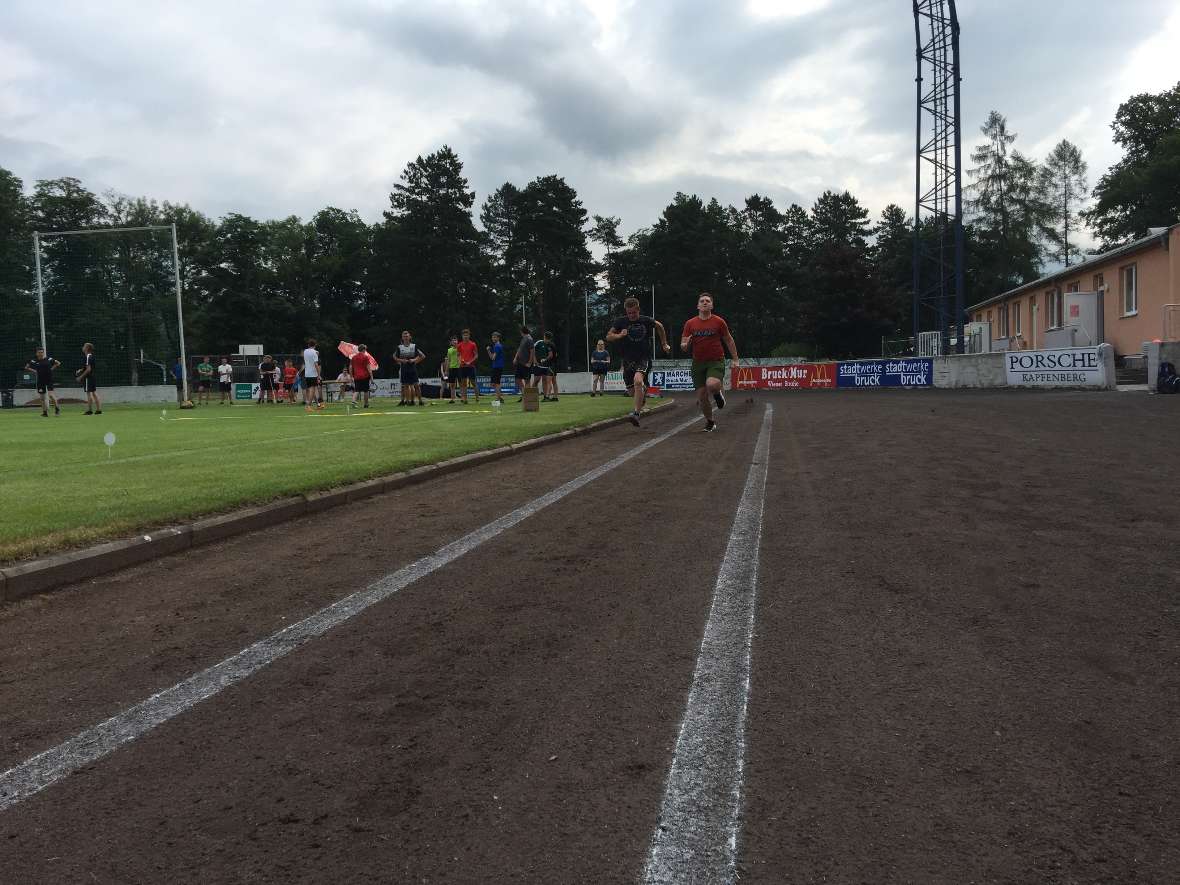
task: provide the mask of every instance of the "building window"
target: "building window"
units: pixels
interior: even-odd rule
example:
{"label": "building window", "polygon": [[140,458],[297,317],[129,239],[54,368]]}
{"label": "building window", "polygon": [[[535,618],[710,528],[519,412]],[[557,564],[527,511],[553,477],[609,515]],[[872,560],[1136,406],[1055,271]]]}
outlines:
{"label": "building window", "polygon": [[1105,284],[1104,279],[1104,273],[1096,273],[1093,278],[1093,290],[1096,292],[1102,289]]}
{"label": "building window", "polygon": [[1137,314],[1137,265],[1132,264],[1121,269],[1123,315],[1127,316]]}
{"label": "building window", "polygon": [[1070,293],[1080,292],[1080,281],[1069,283],[1066,291]]}
{"label": "building window", "polygon": [[1009,306],[1005,304],[998,307],[999,338],[1010,338],[1009,315]]}
{"label": "building window", "polygon": [[1055,289],[1047,292],[1046,297],[1048,309],[1048,328],[1052,329],[1063,327],[1063,295],[1060,289]]}
{"label": "building window", "polygon": [[1014,303],[1012,312],[1013,314],[1013,331],[1015,336],[1019,337],[1022,333],[1022,320],[1021,316],[1022,312],[1022,303],[1018,301]]}

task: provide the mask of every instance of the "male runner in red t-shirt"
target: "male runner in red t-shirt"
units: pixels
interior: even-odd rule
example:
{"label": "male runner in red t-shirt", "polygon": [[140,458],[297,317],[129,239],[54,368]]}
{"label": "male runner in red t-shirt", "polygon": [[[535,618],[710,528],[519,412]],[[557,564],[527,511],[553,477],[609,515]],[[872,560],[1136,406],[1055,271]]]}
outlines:
{"label": "male runner in red t-shirt", "polygon": [[456,345],[460,358],[459,381],[463,403],[468,403],[467,387],[470,385],[475,394],[475,400],[478,405],[480,397],[476,373],[476,363],[478,355],[478,346],[471,338],[471,333],[469,329],[462,329],[462,339]]}
{"label": "male runner in red t-shirt", "polygon": [[356,352],[349,360],[354,389],[354,401],[357,393],[363,393],[363,408],[369,408],[371,369],[370,357],[365,344],[360,344]]}
{"label": "male runner in red t-shirt", "polygon": [[726,354],[721,342],[729,349],[730,356],[736,364],[738,360],[736,345],[726,322],[713,313],[713,297],[707,293],[702,293],[698,300],[698,315],[688,320],[682,331],[681,350],[691,350],[692,359],[691,374],[701,410],[706,422],[704,432],[711,432],[716,429],[710,395],[719,410],[725,407],[723,392]]}

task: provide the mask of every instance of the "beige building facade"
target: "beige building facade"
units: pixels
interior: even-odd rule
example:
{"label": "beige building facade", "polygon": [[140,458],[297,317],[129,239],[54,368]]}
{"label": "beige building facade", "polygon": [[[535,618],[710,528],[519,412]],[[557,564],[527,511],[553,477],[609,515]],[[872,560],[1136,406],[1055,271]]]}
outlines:
{"label": "beige building facade", "polygon": [[969,320],[990,325],[992,350],[1045,349],[1061,346],[1062,332],[1067,331],[1079,311],[1070,293],[1095,293],[1095,327],[1084,336],[1093,340],[1076,340],[1077,345],[1110,343],[1118,356],[1142,353],[1144,343],[1157,340],[1180,340],[1180,223],[1168,228],[1152,229],[1151,235],[969,307]]}

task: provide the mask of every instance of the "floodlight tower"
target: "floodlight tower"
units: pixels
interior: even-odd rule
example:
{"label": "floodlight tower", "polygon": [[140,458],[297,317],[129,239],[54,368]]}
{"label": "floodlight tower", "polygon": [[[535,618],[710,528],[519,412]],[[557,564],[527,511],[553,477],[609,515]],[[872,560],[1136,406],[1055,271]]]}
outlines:
{"label": "floodlight tower", "polygon": [[920,331],[940,331],[945,342],[953,327],[960,354],[964,348],[965,297],[960,82],[959,28],[955,0],[913,0],[917,65],[915,226],[913,264],[913,327],[916,346]]}

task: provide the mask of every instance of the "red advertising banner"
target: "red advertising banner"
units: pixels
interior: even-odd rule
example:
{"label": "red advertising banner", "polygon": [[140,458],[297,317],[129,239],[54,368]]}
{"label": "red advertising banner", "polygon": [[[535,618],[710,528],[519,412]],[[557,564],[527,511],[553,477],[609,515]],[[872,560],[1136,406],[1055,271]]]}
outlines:
{"label": "red advertising banner", "polygon": [[806,364],[799,364],[772,366],[738,366],[732,368],[731,386],[734,390],[753,389],[836,389],[837,363],[824,363]]}

